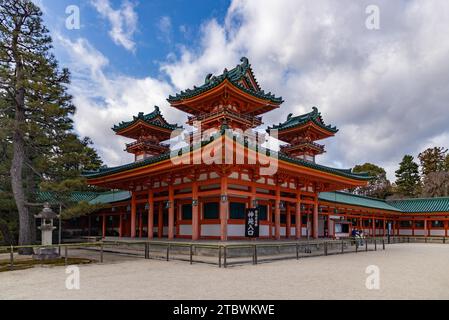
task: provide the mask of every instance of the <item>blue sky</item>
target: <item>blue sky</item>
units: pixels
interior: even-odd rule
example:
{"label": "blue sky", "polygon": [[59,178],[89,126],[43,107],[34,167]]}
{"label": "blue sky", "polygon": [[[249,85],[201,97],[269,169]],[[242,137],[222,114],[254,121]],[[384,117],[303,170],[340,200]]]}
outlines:
{"label": "blue sky", "polygon": [[[178,44],[186,44],[193,48],[198,44],[201,25],[204,21],[212,19],[222,22],[225,16],[230,1],[222,0],[211,1],[201,0],[184,1],[178,0],[163,1],[159,0],[145,1],[129,1],[138,13],[138,21],[136,30],[132,37],[136,44],[135,51],[131,52],[123,47],[117,46],[111,38],[107,36],[110,26],[109,20],[103,18],[90,1],[58,0],[42,0],[45,21],[53,32],[57,31],[70,39],[75,39],[81,37],[88,39],[100,52],[108,52],[107,56],[110,62],[106,72],[121,72],[140,77],[149,76],[160,77],[159,62],[166,60],[168,55],[177,50]],[[67,30],[65,26],[65,19],[69,16],[65,12],[66,8],[71,5],[79,6],[81,26],[80,30]],[[111,7],[116,10],[120,9],[124,2],[120,0],[109,1]],[[64,64],[64,52],[57,52],[60,60]]]}
{"label": "blue sky", "polygon": [[[157,104],[168,120],[182,124],[186,121],[186,115],[170,107],[166,101],[168,95],[202,83],[207,73],[219,73],[238,64],[241,56],[247,56],[262,88],[284,98],[285,102],[280,109],[264,115],[265,126],[284,121],[288,113],[299,114],[310,112],[315,105],[322,112],[324,120],[340,129],[336,137],[323,141],[328,151],[316,161],[333,167],[348,168],[360,163],[371,162],[385,167],[390,179],[394,180],[394,172],[405,153],[415,156],[429,146],[449,147],[449,65],[446,60],[449,55],[449,0],[424,1],[420,0],[293,0],[169,1],[119,0],[33,0],[44,8],[44,20],[53,35],[56,58],[72,71],[72,82],[69,88],[78,111],[74,117],[75,128],[80,135],[91,137],[104,161],[111,167],[133,161],[123,150],[126,139],[115,136],[110,128],[116,123],[129,119],[139,112],[150,113]],[[81,25],[79,30],[67,30],[65,8],[75,4],[80,10]],[[374,5],[379,10],[379,28],[369,29],[366,24],[369,17],[368,7]]]}

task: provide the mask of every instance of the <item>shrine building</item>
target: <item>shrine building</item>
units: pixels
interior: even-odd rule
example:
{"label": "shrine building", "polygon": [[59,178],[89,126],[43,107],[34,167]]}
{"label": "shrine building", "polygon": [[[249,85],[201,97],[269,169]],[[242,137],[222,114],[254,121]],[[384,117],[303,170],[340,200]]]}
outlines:
{"label": "shrine building", "polygon": [[[349,169],[339,169],[319,164],[319,156],[325,152],[324,140],[337,134],[338,128],[326,123],[318,109],[313,107],[308,114],[279,116],[285,120],[266,129],[266,133],[254,130],[263,125],[262,116],[268,112],[281,113],[282,98],[262,90],[246,57],[237,66],[218,75],[206,75],[204,83],[168,97],[170,106],[186,113],[188,132],[181,125],[168,123],[157,106],[147,114],[142,112],[128,121],[121,122],[113,127],[115,134],[131,139],[125,150],[134,156],[134,161],[128,164],[85,173],[89,185],[110,189],[111,191],[87,196],[90,203],[106,203],[106,208],[78,220],[72,227],[90,235],[114,236],[131,238],[204,239],[228,240],[245,238],[245,213],[247,208],[259,208],[259,239],[291,239],[327,237],[331,238],[348,236],[353,228],[364,229],[367,235],[382,236],[388,231],[398,236],[405,225],[401,221],[413,221],[407,227],[411,234],[431,235],[432,226],[437,222],[438,235],[447,235],[449,208],[445,201],[443,212],[429,212],[429,217],[411,212],[405,200],[393,203],[382,200],[352,195],[339,191],[365,186],[371,178],[365,174],[356,173]],[[268,138],[273,138],[281,142],[280,148],[272,148]],[[421,224],[414,225],[418,218]]]}

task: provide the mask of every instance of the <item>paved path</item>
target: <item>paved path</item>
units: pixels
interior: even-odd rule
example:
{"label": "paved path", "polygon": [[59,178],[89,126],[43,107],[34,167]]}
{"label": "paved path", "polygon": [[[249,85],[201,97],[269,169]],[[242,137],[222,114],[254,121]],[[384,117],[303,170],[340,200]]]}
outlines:
{"label": "paved path", "polygon": [[[66,290],[65,285],[66,276],[64,267],[42,267],[26,270],[0,273],[0,299],[183,299],[370,299],[449,299],[449,245],[435,244],[396,244],[389,246],[383,251],[309,258],[300,260],[287,260],[261,264],[256,266],[245,265],[224,269],[209,265],[201,264],[192,265],[181,261],[163,261],[136,259],[101,265],[97,264],[81,266],[81,290]],[[368,265],[377,265],[380,271],[380,290],[368,290],[365,285],[367,275],[365,272]]]}

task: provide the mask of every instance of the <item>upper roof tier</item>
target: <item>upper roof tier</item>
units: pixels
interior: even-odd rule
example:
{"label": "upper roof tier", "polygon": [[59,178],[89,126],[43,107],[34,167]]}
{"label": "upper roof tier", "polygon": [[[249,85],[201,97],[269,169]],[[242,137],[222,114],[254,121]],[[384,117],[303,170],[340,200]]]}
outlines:
{"label": "upper roof tier", "polygon": [[[312,140],[318,140],[332,136],[339,130],[334,126],[326,125],[323,120],[321,114],[315,106],[311,112],[294,117],[291,113],[287,116],[287,120],[284,122],[277,125],[273,125],[272,127],[268,127],[267,132],[269,132],[272,130],[278,130],[278,137],[282,140],[287,141],[290,134],[293,137],[299,137],[303,135],[312,138]],[[280,138],[282,137],[287,138],[287,140]]]}
{"label": "upper roof tier", "polygon": [[211,112],[214,107],[218,104],[236,104],[240,113],[247,114],[258,115],[267,112],[276,108],[283,102],[282,97],[277,97],[270,92],[267,93],[261,89],[255,77],[250,64],[246,57],[240,58],[241,64],[230,70],[225,69],[221,75],[216,76],[209,74],[206,76],[204,84],[178,93],[174,96],[170,95],[167,101],[173,106],[188,113],[197,115]]}
{"label": "upper roof tier", "polygon": [[160,135],[164,138],[169,138],[171,132],[177,129],[181,129],[182,127],[175,124],[171,124],[167,122],[160,111],[159,107],[156,105],[154,111],[146,115],[141,111],[137,116],[133,116],[133,120],[125,122],[122,122],[112,128],[112,130],[116,132],[116,134],[124,136],[130,138],[137,139],[143,135],[152,133],[156,133]]}

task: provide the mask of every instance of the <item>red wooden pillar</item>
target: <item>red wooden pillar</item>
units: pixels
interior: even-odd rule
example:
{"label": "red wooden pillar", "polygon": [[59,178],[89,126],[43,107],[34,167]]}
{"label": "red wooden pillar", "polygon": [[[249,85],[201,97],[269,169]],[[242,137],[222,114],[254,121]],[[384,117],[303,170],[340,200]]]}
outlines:
{"label": "red wooden pillar", "polygon": [[229,201],[227,192],[228,190],[228,178],[227,176],[223,176],[222,178],[221,176],[221,189],[220,210],[220,237],[221,241],[226,241],[227,239],[227,221],[228,217]]}
{"label": "red wooden pillar", "polygon": [[139,238],[142,238],[143,228],[143,221],[142,212],[139,212]]}
{"label": "red wooden pillar", "polygon": [[103,214],[102,225],[102,238],[105,238],[106,234],[106,214]]}
{"label": "red wooden pillar", "polygon": [[313,219],[313,238],[318,239],[318,197],[317,195],[314,202]]}
{"label": "red wooden pillar", "polygon": [[276,187],[275,196],[276,196],[275,201],[275,238],[276,240],[280,240],[280,186],[279,183]]}
{"label": "red wooden pillar", "polygon": [[300,239],[301,237],[302,230],[301,225],[301,195],[299,191],[297,194],[295,212],[295,235],[296,239]]}
{"label": "red wooden pillar", "polygon": [[269,199],[268,204],[268,214],[269,230],[269,238],[271,239],[273,237],[272,230],[273,225],[272,220],[272,203]]}
{"label": "red wooden pillar", "polygon": [[123,235],[123,215],[121,212],[119,215],[119,237],[122,237]]}
{"label": "red wooden pillar", "polygon": [[375,217],[373,215],[372,220],[372,236],[375,237],[376,235],[375,221]]}
{"label": "red wooden pillar", "polygon": [[444,236],[447,237],[447,225],[449,222],[447,219],[445,222],[444,220]]}
{"label": "red wooden pillar", "polygon": [[[328,212],[327,219],[327,224],[328,236],[329,238],[333,237],[334,231],[335,231],[334,229],[331,233],[331,225],[330,212]],[[352,227],[352,222],[351,224],[351,229]]]}
{"label": "red wooden pillar", "polygon": [[192,240],[198,240],[200,237],[200,227],[199,223],[200,219],[199,214],[199,209],[198,190],[198,186],[196,181],[195,180],[192,184]]}
{"label": "red wooden pillar", "polygon": [[158,213],[158,238],[162,238],[163,236],[163,202],[159,202]]}
{"label": "red wooden pillar", "polygon": [[290,209],[290,205],[288,202],[286,205],[286,237],[287,239],[290,238],[291,232],[291,218]]}
{"label": "red wooden pillar", "polygon": [[136,196],[135,192],[132,191],[131,206],[131,238],[135,238],[136,236]]}
{"label": "red wooden pillar", "polygon": [[148,221],[147,225],[148,231],[148,239],[153,239],[154,219],[154,195],[152,190],[150,190],[148,194]]}
{"label": "red wooden pillar", "polygon": [[174,210],[175,206],[174,201],[174,187],[171,183],[169,186],[169,197],[168,202],[169,200],[168,216],[169,214],[168,221],[168,239],[170,240],[174,238]]}

